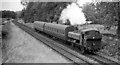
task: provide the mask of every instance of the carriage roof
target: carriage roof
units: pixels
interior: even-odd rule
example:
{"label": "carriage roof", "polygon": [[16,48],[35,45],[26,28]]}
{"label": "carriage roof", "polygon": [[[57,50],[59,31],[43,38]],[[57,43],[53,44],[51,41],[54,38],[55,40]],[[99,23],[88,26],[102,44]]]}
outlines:
{"label": "carriage roof", "polygon": [[67,28],[73,27],[74,26],[64,25],[52,23],[46,23],[45,26],[46,26],[59,29],[64,30]]}
{"label": "carriage roof", "polygon": [[47,22],[39,21],[34,21],[34,23],[45,23]]}

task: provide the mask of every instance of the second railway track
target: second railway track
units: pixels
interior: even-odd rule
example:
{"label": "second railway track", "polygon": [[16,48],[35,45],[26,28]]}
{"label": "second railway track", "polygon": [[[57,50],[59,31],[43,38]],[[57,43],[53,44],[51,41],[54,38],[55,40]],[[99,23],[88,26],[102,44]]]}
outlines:
{"label": "second railway track", "polygon": [[46,37],[40,34],[39,34],[30,28],[22,24],[18,23],[16,21],[14,22],[13,23],[25,31],[30,34],[34,37],[36,38],[47,45],[47,46],[51,47],[51,48],[59,53],[71,61],[77,65],[80,65],[80,63],[85,63],[87,65],[94,65],[98,64],[99,65],[103,65],[104,63],[104,62],[96,60],[97,59],[92,59],[83,55],[78,52],[76,52],[76,51],[71,49],[67,47],[62,45],[63,44],[59,44],[58,42],[53,41],[53,40]]}

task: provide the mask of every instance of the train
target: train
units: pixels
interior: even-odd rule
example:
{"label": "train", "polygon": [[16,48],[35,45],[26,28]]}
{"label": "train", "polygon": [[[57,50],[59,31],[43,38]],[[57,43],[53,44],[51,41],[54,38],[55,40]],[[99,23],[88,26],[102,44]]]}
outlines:
{"label": "train", "polygon": [[66,42],[65,43],[71,42],[70,43],[70,45],[74,47],[78,47],[80,49],[81,53],[84,53],[86,51],[92,52],[96,52],[100,50],[101,48],[101,44],[102,36],[100,32],[96,29],[92,28],[87,28],[85,29],[81,27],[79,30],[78,27],[71,25],[64,25],[52,23],[49,23],[40,21],[36,21],[32,24],[34,25],[34,29],[35,31],[39,31],[47,34],[51,36],[62,40]]}
{"label": "train", "polygon": [[93,52],[91,53],[96,52],[98,52],[101,48],[102,50],[102,42],[101,44],[102,40],[102,35],[98,29],[84,26],[80,25],[82,26],[67,25],[52,23],[45,22],[41,21],[34,21],[34,23],[27,23],[23,24],[28,27],[29,27],[37,32],[39,31],[40,33],[44,33],[51,37],[63,40],[65,43],[65,44],[69,44],[68,43],[73,47],[77,47],[81,52],[81,53],[85,53],[86,51],[89,52]]}

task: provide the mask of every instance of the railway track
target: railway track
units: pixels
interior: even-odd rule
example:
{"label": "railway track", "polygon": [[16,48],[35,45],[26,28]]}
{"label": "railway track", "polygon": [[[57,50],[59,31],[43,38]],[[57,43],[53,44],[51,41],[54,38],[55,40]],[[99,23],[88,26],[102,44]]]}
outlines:
{"label": "railway track", "polygon": [[86,55],[87,57],[92,58],[95,60],[99,61],[101,64],[106,65],[119,65],[119,63],[117,62],[115,62],[105,57],[98,54],[94,54],[96,55]]}
{"label": "railway track", "polygon": [[[96,60],[97,62],[99,62],[101,65],[120,65],[120,61],[114,58],[99,53],[89,53],[89,54],[85,54],[86,57]],[[79,49],[74,49],[75,48],[69,47],[70,48],[79,53],[79,54],[81,54]],[[61,43],[61,41],[59,41],[58,43]],[[68,46],[67,46],[68,47]],[[85,59],[84,60],[85,60]]]}
{"label": "railway track", "polygon": [[97,59],[97,61],[85,56],[86,55],[83,55],[78,52],[76,52],[76,51],[69,48],[59,43],[54,41],[49,38],[46,37],[42,35],[37,33],[38,32],[33,32],[35,31],[31,29],[22,24],[16,22],[12,22],[22,29],[33,36],[34,37],[36,38],[47,45],[47,46],[51,47],[51,48],[59,53],[71,61],[77,65],[80,65],[80,63],[85,63],[87,65],[94,65],[98,64],[99,65],[103,65],[104,63],[103,61],[103,63],[99,61],[99,63]]}
{"label": "railway track", "polygon": [[[102,58],[104,58],[109,60],[112,62],[116,62],[114,63],[120,64],[120,61],[119,60],[109,56],[105,55],[103,54],[105,53],[100,52],[98,53],[94,53],[97,55]],[[110,59],[111,59],[112,60],[110,60]]]}
{"label": "railway track", "polygon": [[[120,65],[120,61],[114,58],[99,53],[88,53],[88,54],[84,54],[86,57],[96,60],[97,62],[99,62],[100,64],[102,64],[102,65],[113,65],[114,64],[114,65]],[[75,48],[69,47],[70,48],[79,53],[79,54],[81,54],[79,49],[74,49]],[[59,42],[60,43],[60,42]],[[68,47],[68,46],[67,47]],[[84,60],[85,60],[85,59]]]}

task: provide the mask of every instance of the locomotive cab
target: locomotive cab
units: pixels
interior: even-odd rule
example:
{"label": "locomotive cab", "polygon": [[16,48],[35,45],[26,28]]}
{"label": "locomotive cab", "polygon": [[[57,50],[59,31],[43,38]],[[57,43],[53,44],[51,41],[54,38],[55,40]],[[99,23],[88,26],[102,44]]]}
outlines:
{"label": "locomotive cab", "polygon": [[95,30],[90,30],[86,31],[82,31],[81,35],[82,33],[82,44],[87,50],[91,52],[94,51],[98,51],[101,47],[101,42],[102,36],[99,31]]}

